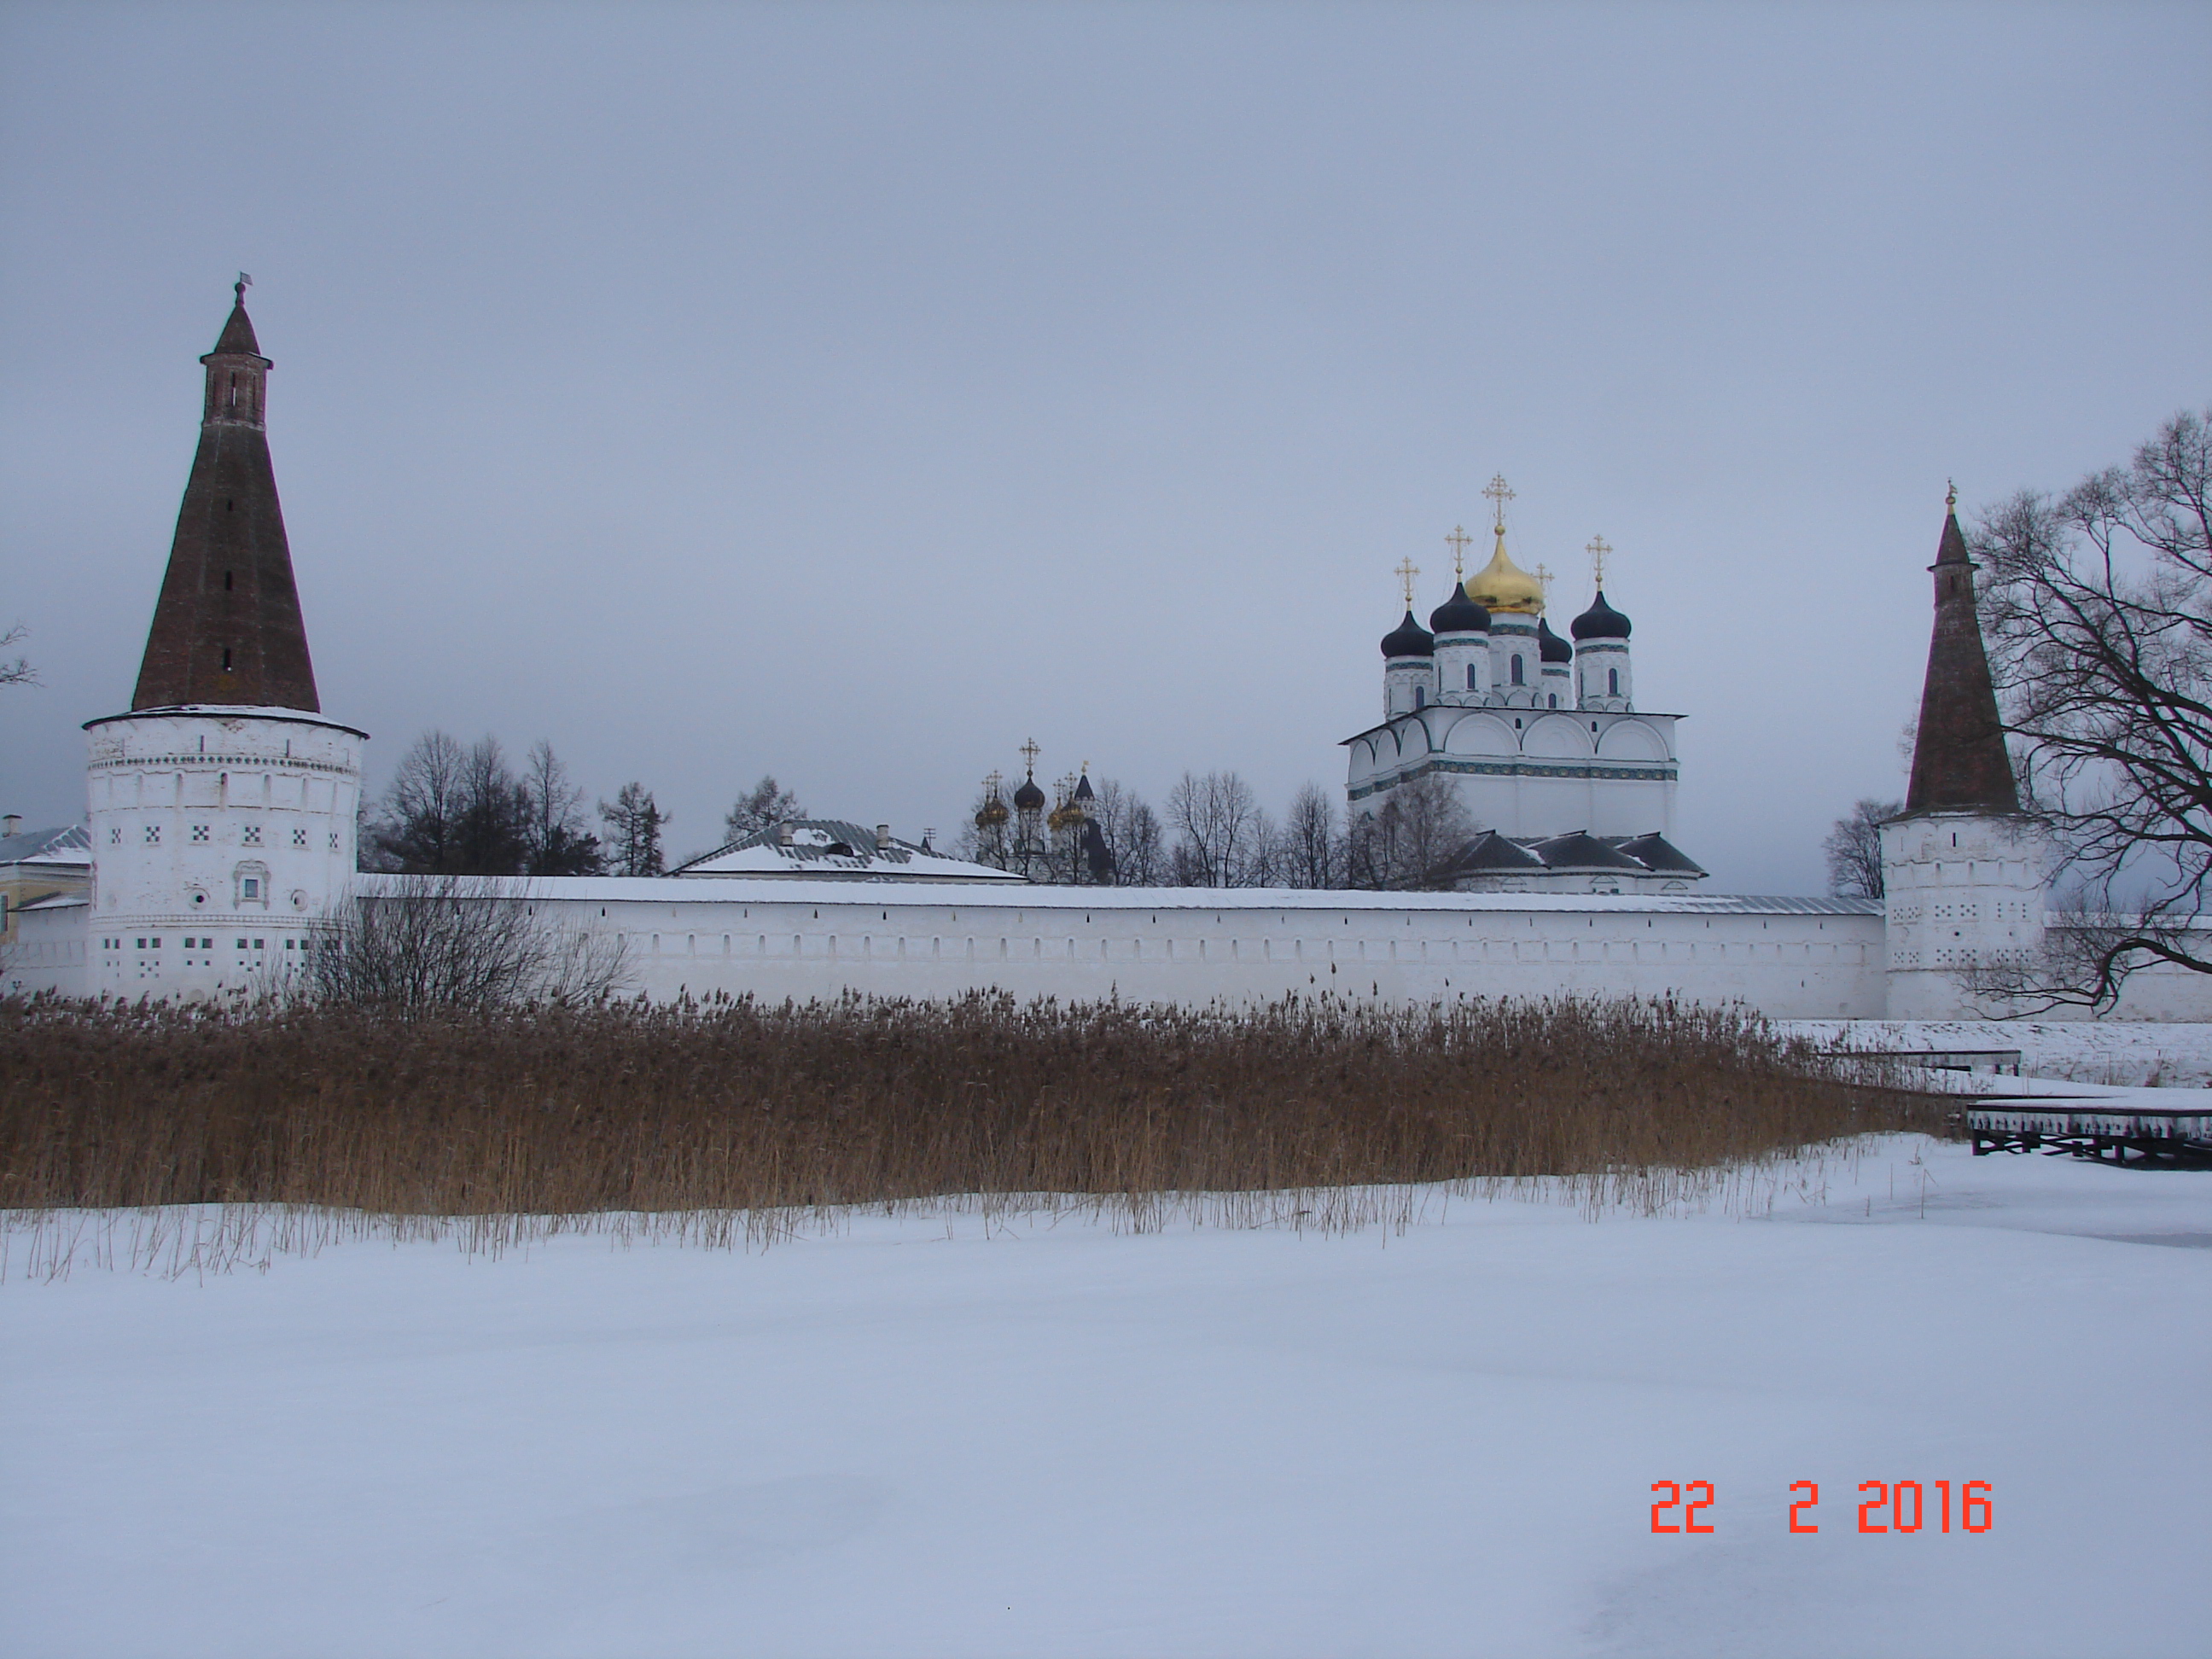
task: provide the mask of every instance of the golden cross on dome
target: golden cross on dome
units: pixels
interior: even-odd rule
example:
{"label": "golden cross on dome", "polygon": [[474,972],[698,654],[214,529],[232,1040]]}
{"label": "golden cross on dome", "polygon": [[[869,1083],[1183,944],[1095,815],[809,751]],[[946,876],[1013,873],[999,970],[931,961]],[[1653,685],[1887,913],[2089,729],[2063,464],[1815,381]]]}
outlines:
{"label": "golden cross on dome", "polygon": [[1547,602],[1548,604],[1548,590],[1554,578],[1547,565],[1540,563],[1536,568],[1534,573],[1543,587]]}
{"label": "golden cross on dome", "polygon": [[1462,526],[1455,526],[1454,531],[1443,538],[1454,550],[1455,576],[1463,580],[1465,550],[1471,541]]}
{"label": "golden cross on dome", "polygon": [[1495,530],[1503,534],[1504,503],[1514,498],[1516,494],[1507,484],[1503,476],[1497,474],[1481,493],[1493,501],[1495,508]]}
{"label": "golden cross on dome", "polygon": [[1025,758],[1027,770],[1033,775],[1036,758],[1041,750],[1032,737],[1020,749]]}
{"label": "golden cross on dome", "polygon": [[1601,536],[1594,536],[1585,549],[1591,557],[1595,587],[1601,589],[1603,585],[1605,561],[1613,550]]}
{"label": "golden cross on dome", "polygon": [[999,795],[1003,780],[1002,775],[995,769],[983,781],[990,798],[995,799]]}
{"label": "golden cross on dome", "polygon": [[1415,580],[1420,573],[1419,568],[1408,558],[1403,558],[1395,572],[1400,577],[1404,593],[1406,608],[1410,611],[1413,605]]}

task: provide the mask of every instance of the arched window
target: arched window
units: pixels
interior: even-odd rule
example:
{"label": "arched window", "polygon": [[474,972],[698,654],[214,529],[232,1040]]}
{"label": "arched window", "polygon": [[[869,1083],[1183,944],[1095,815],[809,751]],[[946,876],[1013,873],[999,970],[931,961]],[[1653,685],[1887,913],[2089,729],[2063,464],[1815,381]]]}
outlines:
{"label": "arched window", "polygon": [[1548,699],[1548,707],[1555,710],[1559,705],[1557,694],[1551,694]]}
{"label": "arched window", "polygon": [[1525,684],[1524,677],[1523,659],[1516,654],[1511,658],[1510,677],[1511,684],[1517,686]]}
{"label": "arched window", "polygon": [[1609,669],[1608,673],[1608,695],[1616,697],[1620,696],[1620,677],[1618,669]]}
{"label": "arched window", "polygon": [[1471,660],[1466,666],[1466,690],[1474,690],[1478,689],[1476,665]]}
{"label": "arched window", "polygon": [[1414,700],[1413,706],[1416,711],[1425,707],[1425,688],[1417,685],[1414,689]]}

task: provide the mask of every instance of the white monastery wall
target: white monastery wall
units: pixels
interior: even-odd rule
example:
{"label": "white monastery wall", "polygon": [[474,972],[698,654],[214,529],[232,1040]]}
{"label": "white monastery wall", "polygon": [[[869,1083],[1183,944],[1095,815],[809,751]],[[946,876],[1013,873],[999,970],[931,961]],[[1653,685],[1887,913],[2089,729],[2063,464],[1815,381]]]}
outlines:
{"label": "white monastery wall", "polygon": [[0,950],[0,993],[20,995],[50,990],[67,998],[89,994],[88,903],[75,896],[21,909],[15,913],[15,939]]}
{"label": "white monastery wall", "polygon": [[[1320,992],[1404,1003],[1458,996],[1668,995],[1712,1004],[1741,1002],[1776,1018],[1870,1018],[1884,1011],[1881,915],[1855,902],[1662,896],[1309,893],[1305,891],[1032,888],[1016,892],[915,884],[589,878],[528,883],[533,910],[550,924],[617,937],[624,949],[631,991],[658,1000],[723,993],[802,1000],[849,992],[937,999],[977,988],[1000,988],[1018,997],[1232,1004]],[[365,892],[398,892],[403,878],[365,877]]]}

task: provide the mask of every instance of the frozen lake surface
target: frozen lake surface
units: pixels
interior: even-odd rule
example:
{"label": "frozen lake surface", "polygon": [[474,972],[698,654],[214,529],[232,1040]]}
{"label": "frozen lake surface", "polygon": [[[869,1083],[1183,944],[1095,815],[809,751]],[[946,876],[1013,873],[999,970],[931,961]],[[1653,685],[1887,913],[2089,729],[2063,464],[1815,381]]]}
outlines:
{"label": "frozen lake surface", "polygon": [[[0,1650],[23,1655],[2201,1655],[2212,1618],[2212,1174],[2123,1171],[2056,1159],[1982,1158],[1911,1136],[1802,1175],[1765,1213],[1589,1218],[1558,1201],[1453,1199],[1439,1221],[1339,1237],[1176,1226],[1142,1237],[1068,1218],[987,1230],[974,1215],[855,1219],[847,1231],[749,1253],[565,1237],[493,1261],[439,1244],[350,1241],[252,1271],[178,1280],[80,1267],[61,1281],[0,1285]],[[1928,1516],[1919,1532],[1858,1533],[1859,1482],[1921,1482]],[[1652,1533],[1656,1480],[1711,1482],[1711,1534]],[[1938,1481],[1990,1483],[1990,1529],[1937,1528]],[[1817,1534],[1787,1530],[1791,1482],[1818,1482]]]}

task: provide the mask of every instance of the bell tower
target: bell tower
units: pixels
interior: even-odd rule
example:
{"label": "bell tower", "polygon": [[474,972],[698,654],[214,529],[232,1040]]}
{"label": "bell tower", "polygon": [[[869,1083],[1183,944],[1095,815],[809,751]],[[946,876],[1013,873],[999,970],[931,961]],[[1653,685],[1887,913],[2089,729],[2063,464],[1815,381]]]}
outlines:
{"label": "bell tower", "polygon": [[232,310],[204,366],[203,416],[198,444],[130,712],[91,721],[87,800],[94,869],[88,980],[97,995],[200,997],[270,988],[302,966],[331,910],[345,897],[356,865],[356,811],[364,733],[322,718],[265,433],[267,371],[242,299],[248,279],[240,275]]}

